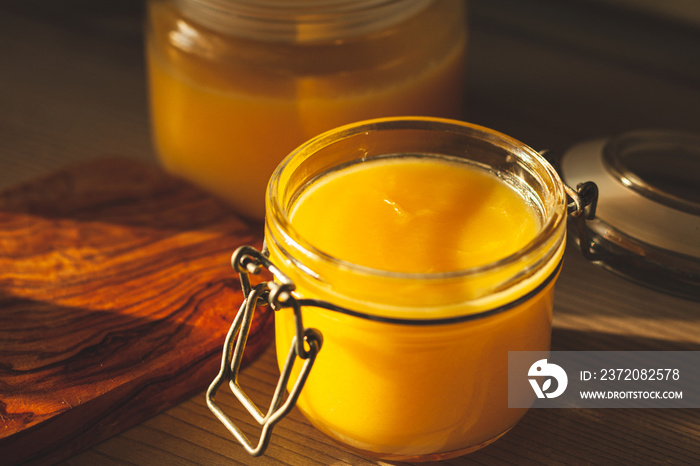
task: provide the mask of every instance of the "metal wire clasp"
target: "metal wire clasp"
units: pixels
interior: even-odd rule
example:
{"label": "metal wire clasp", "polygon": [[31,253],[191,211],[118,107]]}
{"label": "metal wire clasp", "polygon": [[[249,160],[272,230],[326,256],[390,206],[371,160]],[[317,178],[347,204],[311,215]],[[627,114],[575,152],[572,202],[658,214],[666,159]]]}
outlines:
{"label": "metal wire clasp", "polygon": [[[304,328],[301,316],[301,306],[291,293],[294,289],[294,283],[274,266],[264,254],[249,246],[242,246],[235,251],[231,260],[233,268],[238,272],[245,298],[232,324],[225,340],[220,371],[207,390],[206,397],[208,407],[247,451],[252,456],[259,456],[264,453],[268,445],[274,425],[290,412],[296,402],[322,344],[322,335],[317,329]],[[255,309],[258,303],[266,303],[274,310],[291,307],[295,313],[296,333],[267,412],[263,414],[251,399],[245,394],[238,381],[238,376],[246,343]],[[215,396],[219,388],[227,379],[232,392],[262,428],[257,445],[253,444],[215,402]],[[284,395],[296,357],[304,360],[300,373],[284,402]],[[264,267],[274,275],[275,281],[264,281],[254,286],[251,285],[250,274],[259,275]]]}
{"label": "metal wire clasp", "polygon": [[[591,239],[586,222],[595,218],[599,192],[596,184],[590,180],[577,185],[575,189],[565,183],[563,183],[567,198],[567,213],[574,221],[579,244],[579,248],[583,256],[589,260],[600,260],[602,253],[594,249],[594,244]],[[561,153],[555,153],[547,150],[543,150],[538,152],[553,166],[557,173],[561,174]]]}
{"label": "metal wire clasp", "polygon": [[593,182],[590,181],[578,184],[576,190],[565,184],[564,185],[567,196],[570,200],[567,207],[568,213],[575,221],[576,233],[578,237],[579,247],[582,254],[587,260],[599,260],[601,253],[594,249],[594,245],[590,237],[586,223],[587,220],[593,220],[595,216],[598,198],[598,186]]}

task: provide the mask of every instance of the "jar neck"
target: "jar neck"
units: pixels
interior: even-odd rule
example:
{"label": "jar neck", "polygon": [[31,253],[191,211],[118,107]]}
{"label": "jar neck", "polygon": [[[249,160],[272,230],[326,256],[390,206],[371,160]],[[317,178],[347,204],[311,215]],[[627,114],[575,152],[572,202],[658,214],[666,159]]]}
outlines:
{"label": "jar neck", "polygon": [[340,40],[384,30],[408,19],[427,7],[433,0],[173,0],[184,15],[203,26],[220,33],[255,40],[295,43],[307,43]]}

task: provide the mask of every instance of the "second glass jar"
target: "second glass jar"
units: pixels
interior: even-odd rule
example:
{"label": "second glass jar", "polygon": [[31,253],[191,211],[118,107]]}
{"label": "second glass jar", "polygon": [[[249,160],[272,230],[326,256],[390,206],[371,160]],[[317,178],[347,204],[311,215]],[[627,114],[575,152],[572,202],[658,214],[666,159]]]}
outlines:
{"label": "second glass jar", "polygon": [[283,157],[302,142],[333,127],[369,118],[405,115],[421,115],[460,118],[467,33],[463,0],[324,0],[313,2],[298,0],[279,1],[269,0],[151,0],[148,5],[147,54],[152,129],[155,148],[166,169],[207,189],[232,204],[244,217],[263,219],[265,186],[271,174]]}

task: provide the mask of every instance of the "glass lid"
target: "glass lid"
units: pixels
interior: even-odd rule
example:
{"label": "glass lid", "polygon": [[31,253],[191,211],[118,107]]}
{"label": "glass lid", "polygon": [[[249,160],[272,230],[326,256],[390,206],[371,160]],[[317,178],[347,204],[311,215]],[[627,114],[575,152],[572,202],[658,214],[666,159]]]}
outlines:
{"label": "glass lid", "polygon": [[658,132],[629,133],[610,140],[603,146],[603,158],[606,168],[624,185],[646,197],[669,207],[696,215],[700,215],[700,136],[684,133]]}
{"label": "glass lid", "polygon": [[[584,223],[592,261],[646,286],[687,298],[700,300],[700,136],[687,133],[655,130],[630,132],[612,138],[589,141],[576,145],[564,153],[559,163],[563,181],[573,187],[587,181],[593,181],[598,187],[598,199],[595,218]],[[580,244],[579,231],[572,231],[573,236]]]}

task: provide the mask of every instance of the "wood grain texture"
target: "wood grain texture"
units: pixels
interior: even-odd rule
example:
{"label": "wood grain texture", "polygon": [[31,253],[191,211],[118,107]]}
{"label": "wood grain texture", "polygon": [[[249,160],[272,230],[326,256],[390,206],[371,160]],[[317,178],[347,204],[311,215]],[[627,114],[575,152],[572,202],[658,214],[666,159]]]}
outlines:
{"label": "wood grain texture", "polygon": [[[5,465],[40,458],[42,462],[71,455],[202,391],[217,373],[224,336],[241,303],[240,284],[229,263],[231,253],[241,244],[261,245],[261,228],[242,221],[224,204],[152,166],[124,159],[107,159],[76,166],[0,193],[0,421],[0,457]],[[257,314],[246,354],[251,360],[270,340],[272,318],[262,311]]]}

